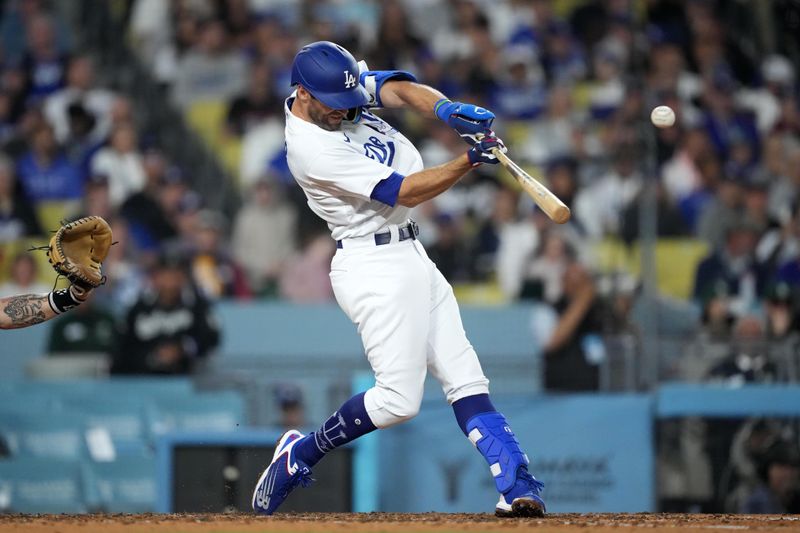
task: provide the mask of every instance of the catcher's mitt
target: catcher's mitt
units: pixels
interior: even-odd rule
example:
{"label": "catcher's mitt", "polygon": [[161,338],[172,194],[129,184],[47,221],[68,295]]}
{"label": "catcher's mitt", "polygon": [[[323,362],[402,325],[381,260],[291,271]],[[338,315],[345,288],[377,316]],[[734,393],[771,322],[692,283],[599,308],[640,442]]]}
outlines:
{"label": "catcher's mitt", "polygon": [[56,272],[64,276],[72,283],[84,288],[95,288],[104,283],[105,279],[101,271],[101,266],[112,243],[112,232],[107,222],[101,216],[89,216],[64,224],[51,238],[47,251],[48,259]]}

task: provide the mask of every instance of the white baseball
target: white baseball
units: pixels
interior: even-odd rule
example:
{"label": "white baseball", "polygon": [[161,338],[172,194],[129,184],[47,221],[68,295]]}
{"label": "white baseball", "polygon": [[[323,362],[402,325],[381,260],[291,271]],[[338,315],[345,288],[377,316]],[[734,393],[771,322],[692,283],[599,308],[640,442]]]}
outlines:
{"label": "white baseball", "polygon": [[663,105],[654,108],[651,113],[651,121],[657,128],[666,128],[672,126],[676,120],[675,112],[668,106]]}

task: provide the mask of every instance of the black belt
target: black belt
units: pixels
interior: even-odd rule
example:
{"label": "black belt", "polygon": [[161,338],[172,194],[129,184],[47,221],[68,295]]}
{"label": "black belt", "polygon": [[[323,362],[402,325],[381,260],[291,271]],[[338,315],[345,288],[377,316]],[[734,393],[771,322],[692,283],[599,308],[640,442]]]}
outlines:
{"label": "black belt", "polygon": [[[419,228],[416,222],[410,220],[409,223],[398,228],[398,242],[410,239],[416,239],[419,234]],[[391,242],[391,232],[387,231],[387,232],[378,233],[374,234],[374,238],[376,246],[384,245]],[[342,240],[337,240],[337,248],[341,249],[343,248],[343,244]]]}

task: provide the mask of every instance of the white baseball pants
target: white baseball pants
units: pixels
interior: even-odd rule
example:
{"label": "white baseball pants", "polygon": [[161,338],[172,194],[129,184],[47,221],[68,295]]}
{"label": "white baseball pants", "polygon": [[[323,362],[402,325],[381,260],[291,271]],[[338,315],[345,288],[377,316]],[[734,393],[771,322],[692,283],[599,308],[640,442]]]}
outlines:
{"label": "white baseball pants", "polygon": [[376,385],[365,393],[365,407],[376,427],[385,428],[412,418],[419,412],[427,369],[440,382],[449,404],[471,395],[488,393],[488,380],[484,375],[475,351],[466,337],[452,288],[427,255],[422,245],[416,240],[397,241],[397,230],[395,225],[392,230],[392,243],[376,246],[373,236],[357,239],[346,239],[332,260],[331,273],[332,286],[339,305],[356,325],[376,379]]}

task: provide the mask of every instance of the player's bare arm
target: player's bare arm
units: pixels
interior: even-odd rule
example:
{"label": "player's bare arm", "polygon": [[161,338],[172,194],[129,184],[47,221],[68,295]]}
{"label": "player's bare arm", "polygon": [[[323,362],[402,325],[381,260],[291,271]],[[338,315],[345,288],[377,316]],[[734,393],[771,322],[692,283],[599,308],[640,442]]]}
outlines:
{"label": "player's bare arm", "polygon": [[38,295],[29,294],[0,299],[0,329],[16,329],[38,324],[56,316],[56,313],[50,308],[47,295]]}
{"label": "player's bare arm", "polygon": [[408,81],[396,81],[392,80],[384,83],[380,93],[382,103],[385,108],[400,108],[407,107],[415,110],[424,116],[431,118],[435,118],[434,109],[436,103],[443,99],[446,99],[445,95],[439,91],[431,87],[426,85]]}
{"label": "player's bare arm", "polygon": [[397,203],[403,206],[412,207],[433,198],[448,189],[454,184],[473,167],[466,153],[449,162],[406,176],[401,185],[397,199]]}
{"label": "player's bare arm", "polygon": [[449,188],[471,169],[483,163],[495,164],[497,160],[490,150],[495,148],[506,150],[501,140],[495,137],[492,132],[488,132],[469,151],[447,163],[416,172],[405,177],[401,183],[397,197],[397,204],[407,207],[413,207],[440,194]]}
{"label": "player's bare arm", "polygon": [[89,292],[81,289],[74,285],[68,289],[60,289],[47,294],[29,294],[9,297],[0,299],[0,329],[18,329],[38,324],[51,319],[81,304],[88,298]]}

